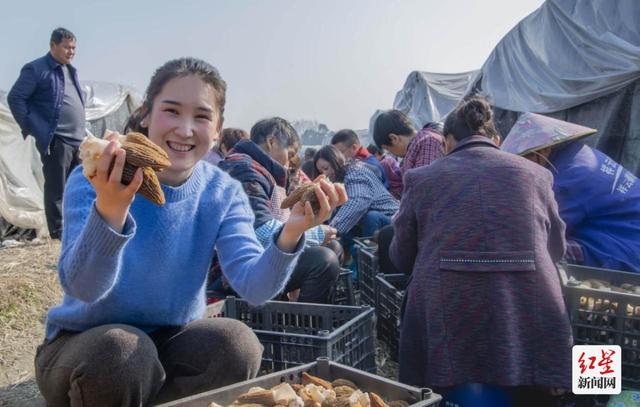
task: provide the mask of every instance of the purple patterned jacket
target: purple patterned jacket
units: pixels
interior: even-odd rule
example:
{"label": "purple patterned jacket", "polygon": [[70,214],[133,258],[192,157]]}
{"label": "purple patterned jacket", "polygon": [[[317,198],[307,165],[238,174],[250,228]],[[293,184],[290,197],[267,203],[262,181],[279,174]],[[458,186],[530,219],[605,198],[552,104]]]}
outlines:
{"label": "purple patterned jacket", "polygon": [[564,224],[560,218],[552,187],[552,176],[549,171],[521,157],[503,152],[486,137],[474,136],[463,141],[448,155],[428,166],[409,171],[405,176],[405,189],[400,209],[395,220],[395,234],[390,250],[391,259],[399,269],[412,270],[412,280],[407,290],[407,303],[401,329],[400,350],[400,381],[421,386],[452,386],[464,383],[485,383],[508,386],[523,385],[538,385],[570,388],[572,334],[555,265],[565,252]]}

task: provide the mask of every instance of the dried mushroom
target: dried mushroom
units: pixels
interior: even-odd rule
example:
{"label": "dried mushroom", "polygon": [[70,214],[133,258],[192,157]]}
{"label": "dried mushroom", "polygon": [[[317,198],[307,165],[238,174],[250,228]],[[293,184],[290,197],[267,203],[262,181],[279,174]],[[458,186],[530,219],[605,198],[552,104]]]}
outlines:
{"label": "dried mushroom", "polygon": [[[400,400],[393,401],[387,404],[378,394],[357,389],[357,384],[345,379],[338,379],[331,382],[304,372],[302,376],[302,384],[296,384],[282,383],[268,390],[260,387],[251,388],[248,392],[241,395],[230,407],[408,407],[410,403]],[[211,403],[209,407],[223,407],[215,403]]]}
{"label": "dried mushroom", "polygon": [[[138,167],[143,169],[143,181],[138,193],[155,204],[161,205],[165,203],[165,198],[156,174],[171,165],[168,156],[164,150],[152,142],[145,136],[139,133],[130,133],[125,136],[120,136],[118,143],[126,152],[125,161],[122,177],[122,183],[128,185],[132,180]],[[79,155],[83,165],[83,173],[89,180],[97,174],[97,163],[110,141],[89,135],[82,142],[79,149]]]}
{"label": "dried mushroom", "polygon": [[320,210],[320,203],[317,198],[315,191],[315,187],[319,185],[321,179],[323,179],[328,182],[328,179],[323,175],[319,175],[313,182],[302,185],[292,192],[281,204],[281,209],[291,208],[299,201],[303,204],[310,202],[313,212],[316,213]]}

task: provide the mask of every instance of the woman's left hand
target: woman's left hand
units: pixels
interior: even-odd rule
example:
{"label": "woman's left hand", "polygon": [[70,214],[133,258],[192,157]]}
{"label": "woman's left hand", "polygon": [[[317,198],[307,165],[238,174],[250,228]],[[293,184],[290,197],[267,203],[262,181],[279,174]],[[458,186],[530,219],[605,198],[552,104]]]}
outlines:
{"label": "woman's left hand", "polygon": [[333,184],[323,179],[319,181],[319,185],[315,189],[316,196],[320,205],[318,212],[314,214],[309,201],[303,205],[300,201],[294,205],[290,213],[289,219],[285,224],[278,240],[278,245],[282,250],[290,252],[294,251],[300,238],[305,231],[321,224],[330,217],[335,208],[343,204],[347,201],[347,195],[343,184],[337,183]]}

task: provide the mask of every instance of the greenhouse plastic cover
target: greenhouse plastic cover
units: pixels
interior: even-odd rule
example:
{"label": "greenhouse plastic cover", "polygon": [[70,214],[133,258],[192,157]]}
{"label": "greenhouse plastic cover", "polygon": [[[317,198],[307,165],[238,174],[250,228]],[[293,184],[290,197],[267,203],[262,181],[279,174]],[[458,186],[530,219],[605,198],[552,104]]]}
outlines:
{"label": "greenhouse plastic cover", "polygon": [[[46,221],[43,204],[43,185],[44,181],[41,161],[33,137],[23,138],[22,134],[9,109],[6,98],[7,93],[0,90],[0,218],[17,227],[27,229],[35,229],[39,235],[47,234]],[[140,99],[137,92],[132,88],[115,84],[99,82],[81,82],[82,88],[85,95],[87,124],[89,128],[120,111],[130,111],[140,104]]]}
{"label": "greenhouse plastic cover", "polygon": [[[441,74],[412,72],[394,101],[394,107],[408,114],[418,129],[429,121],[441,121],[463,97],[477,93],[487,96],[494,108],[496,125],[501,135],[506,136],[522,112],[541,113],[557,119],[597,129],[597,134],[587,138],[585,142],[605,153],[640,177],[640,62],[640,0],[548,0],[538,9],[521,21],[498,43],[480,70],[458,74]],[[378,115],[379,111],[370,120],[370,132]]]}
{"label": "greenhouse plastic cover", "polygon": [[477,76],[479,70],[467,72],[451,74],[434,73],[414,71],[408,77],[403,87],[396,95],[393,106],[407,115],[419,130],[428,122],[444,120],[447,114],[455,108]]}
{"label": "greenhouse plastic cover", "polygon": [[549,113],[568,109],[620,90],[640,78],[640,6],[638,0],[548,0],[537,10],[523,20],[503,38],[490,55],[482,68],[481,87],[483,92],[489,95],[493,105],[505,109],[521,112]]}
{"label": "greenhouse plastic cover", "polygon": [[487,95],[494,108],[496,124],[500,133],[506,136],[522,112],[542,113],[554,118],[597,129],[596,135],[586,138],[585,142],[603,152],[627,169],[640,177],[640,23],[640,0],[549,0],[522,21],[502,39],[491,54],[482,68],[479,78],[471,88],[472,92]]}

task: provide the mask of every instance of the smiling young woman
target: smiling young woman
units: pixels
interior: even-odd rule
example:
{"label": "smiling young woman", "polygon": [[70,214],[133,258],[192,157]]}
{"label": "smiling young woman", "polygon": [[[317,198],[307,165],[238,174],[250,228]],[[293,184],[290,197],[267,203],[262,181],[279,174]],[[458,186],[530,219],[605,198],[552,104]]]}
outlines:
{"label": "smiling young woman", "polygon": [[200,160],[218,137],[223,121],[226,85],[214,67],[192,57],[166,62],[152,77],[143,106],[129,120],[128,129],[145,134],[168,154],[172,166],[158,173],[166,201],[161,207],[135,194],[142,181],[140,172],[128,186],[121,183],[126,152],[115,143],[116,133],[110,136],[111,141],[99,159],[95,176],[88,180],[79,168],[70,175],[64,199],[65,220],[58,274],[66,296],[61,304],[49,310],[46,325],[46,338],[36,354],[36,375],[38,386],[48,405],[146,405],[237,382],[256,375],[261,361],[262,347],[250,329],[238,321],[222,318],[203,320],[207,273],[215,248],[226,277],[233,289],[252,304],[262,304],[283,290],[304,245],[303,232],[323,222],[337,205],[347,200],[344,192],[325,182],[317,192],[322,207],[314,216],[310,205],[293,207],[291,218],[271,237],[269,246],[263,249],[253,230],[253,217],[247,197],[240,184],[216,167]]}

